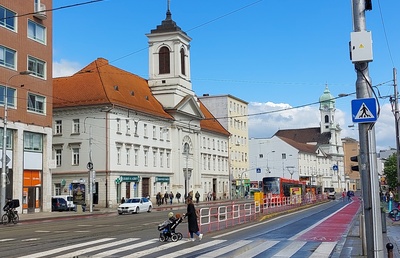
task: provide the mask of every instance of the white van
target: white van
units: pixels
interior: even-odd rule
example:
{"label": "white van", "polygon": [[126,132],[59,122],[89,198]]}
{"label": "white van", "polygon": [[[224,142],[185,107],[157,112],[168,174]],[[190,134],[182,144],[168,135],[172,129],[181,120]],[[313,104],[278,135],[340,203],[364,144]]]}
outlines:
{"label": "white van", "polygon": [[60,195],[56,196],[51,196],[54,198],[62,198],[66,200],[67,204],[68,210],[75,210],[75,204],[73,202],[73,196],[71,195]]}

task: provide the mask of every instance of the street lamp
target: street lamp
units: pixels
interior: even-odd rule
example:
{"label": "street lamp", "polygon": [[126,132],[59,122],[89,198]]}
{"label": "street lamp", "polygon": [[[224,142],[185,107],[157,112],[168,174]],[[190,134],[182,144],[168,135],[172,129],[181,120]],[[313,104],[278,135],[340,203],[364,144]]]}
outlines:
{"label": "street lamp", "polygon": [[8,158],[6,154],[7,136],[7,129],[8,107],[8,86],[12,78],[21,75],[28,75],[32,73],[31,71],[23,71],[8,78],[6,85],[4,87],[4,116],[3,121],[4,125],[3,130],[3,139],[2,152],[2,156],[1,163],[2,161],[1,182],[0,203],[0,208],[1,217],[4,213],[4,212],[2,208],[5,204],[6,192],[6,182],[7,176],[6,169],[7,161],[6,159]]}

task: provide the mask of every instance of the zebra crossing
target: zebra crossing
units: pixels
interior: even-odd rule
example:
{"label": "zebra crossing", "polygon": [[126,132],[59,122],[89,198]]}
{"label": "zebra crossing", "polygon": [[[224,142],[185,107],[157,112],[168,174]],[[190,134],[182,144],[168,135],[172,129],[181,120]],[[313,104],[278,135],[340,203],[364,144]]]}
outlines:
{"label": "zebra crossing", "polygon": [[118,238],[102,238],[96,240],[65,246],[17,257],[22,258],[55,257],[61,258],[74,257],[91,257],[95,258],[112,257],[126,258],[153,257],[161,258],[180,257],[198,257],[203,258],[226,257],[244,258],[257,257],[304,257],[319,258],[330,257],[336,245],[336,242],[311,242],[296,240],[273,240],[258,238],[247,240],[228,240],[213,238],[206,241],[198,241],[192,242],[184,239],[176,242],[172,242],[160,243],[158,239],[142,240],[138,238],[116,239]]}

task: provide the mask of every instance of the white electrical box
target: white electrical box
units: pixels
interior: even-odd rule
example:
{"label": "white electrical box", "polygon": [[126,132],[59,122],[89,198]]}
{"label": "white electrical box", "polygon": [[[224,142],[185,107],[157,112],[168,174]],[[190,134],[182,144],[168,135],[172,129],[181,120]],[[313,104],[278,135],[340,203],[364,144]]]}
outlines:
{"label": "white electrical box", "polygon": [[358,32],[351,32],[350,50],[350,54],[351,60],[353,63],[358,62],[369,62],[373,60],[372,47],[372,36],[370,31],[362,31]]}

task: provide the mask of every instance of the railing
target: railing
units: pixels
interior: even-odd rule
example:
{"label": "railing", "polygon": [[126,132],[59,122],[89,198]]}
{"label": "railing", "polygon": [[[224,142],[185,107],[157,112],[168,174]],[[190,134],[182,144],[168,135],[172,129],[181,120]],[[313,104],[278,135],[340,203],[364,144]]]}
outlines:
{"label": "railing", "polygon": [[293,209],[303,206],[325,201],[327,199],[325,195],[307,196],[294,195],[296,196],[282,198],[278,197],[274,197],[269,199],[263,199],[260,201],[247,202],[237,203],[233,202],[228,205],[205,207],[200,209],[199,218],[199,224],[200,228],[203,233],[224,229],[259,219],[265,215],[276,213]]}

